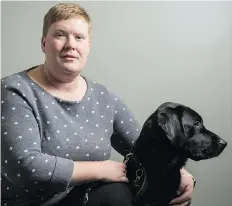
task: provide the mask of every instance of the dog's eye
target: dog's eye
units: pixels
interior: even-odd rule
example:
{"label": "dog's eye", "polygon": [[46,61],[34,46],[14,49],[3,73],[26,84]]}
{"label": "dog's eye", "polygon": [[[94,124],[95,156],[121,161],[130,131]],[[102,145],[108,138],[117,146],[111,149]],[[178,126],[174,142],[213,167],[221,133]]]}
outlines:
{"label": "dog's eye", "polygon": [[198,121],[196,121],[192,124],[196,127],[198,127],[202,124]]}

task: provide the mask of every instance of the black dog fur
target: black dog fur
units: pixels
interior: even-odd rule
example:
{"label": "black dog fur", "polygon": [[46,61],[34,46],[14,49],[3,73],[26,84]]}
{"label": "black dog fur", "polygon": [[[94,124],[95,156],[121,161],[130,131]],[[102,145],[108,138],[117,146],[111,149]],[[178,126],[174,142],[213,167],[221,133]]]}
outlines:
{"label": "black dog fur", "polygon": [[[202,118],[197,112],[186,106],[177,103],[167,102],[159,106],[157,110],[150,116],[144,124],[140,135],[137,141],[135,142],[134,155],[138,161],[142,164],[145,169],[147,176],[148,187],[144,195],[136,202],[136,206],[154,205],[157,206],[168,206],[170,201],[176,196],[176,192],[180,183],[180,169],[186,165],[188,158],[197,161],[212,158],[220,155],[228,143],[215,134],[205,128]],[[127,168],[128,172],[131,168]]]}

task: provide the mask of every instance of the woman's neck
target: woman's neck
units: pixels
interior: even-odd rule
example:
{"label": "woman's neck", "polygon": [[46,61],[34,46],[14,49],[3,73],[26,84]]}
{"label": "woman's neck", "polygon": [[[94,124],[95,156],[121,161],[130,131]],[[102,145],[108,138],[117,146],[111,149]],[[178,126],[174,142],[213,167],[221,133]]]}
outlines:
{"label": "woman's neck", "polygon": [[39,68],[40,71],[42,75],[42,77],[48,86],[57,91],[64,92],[73,92],[77,91],[85,82],[85,81],[81,76],[80,74],[74,77],[63,77],[63,80],[61,76],[59,79],[54,76],[56,75],[52,75],[52,74],[46,66],[47,65],[41,65]]}
{"label": "woman's neck", "polygon": [[59,80],[55,78],[44,70],[42,65],[28,72],[28,76],[41,87],[46,91],[52,95],[64,100],[71,101],[81,101],[84,97],[87,91],[87,83],[84,78],[80,76],[80,75],[71,81],[67,81],[67,79],[64,81]]}

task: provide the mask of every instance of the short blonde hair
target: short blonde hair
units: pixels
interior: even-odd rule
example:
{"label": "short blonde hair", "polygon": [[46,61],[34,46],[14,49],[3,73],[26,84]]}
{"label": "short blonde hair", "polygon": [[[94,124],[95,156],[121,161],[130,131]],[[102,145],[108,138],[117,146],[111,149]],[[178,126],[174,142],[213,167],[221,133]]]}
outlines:
{"label": "short blonde hair", "polygon": [[65,20],[78,17],[81,17],[88,23],[89,27],[89,33],[91,33],[91,29],[92,25],[91,19],[86,10],[79,5],[74,3],[61,3],[57,4],[51,8],[49,10],[45,16],[44,15],[43,28],[43,36],[46,36],[49,28],[52,24],[56,22],[61,20]]}

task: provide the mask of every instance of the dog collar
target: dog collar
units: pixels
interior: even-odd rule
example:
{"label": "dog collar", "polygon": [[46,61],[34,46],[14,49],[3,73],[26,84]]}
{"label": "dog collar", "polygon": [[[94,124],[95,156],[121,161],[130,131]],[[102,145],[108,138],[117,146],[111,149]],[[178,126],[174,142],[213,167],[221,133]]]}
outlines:
{"label": "dog collar", "polygon": [[130,151],[125,157],[123,162],[127,165],[127,176],[129,180],[129,184],[131,188],[133,198],[132,201],[134,203],[139,201],[139,200],[146,191],[147,191],[148,185],[147,177],[145,169],[142,164],[142,163],[138,161],[134,153],[134,151],[136,146],[135,144],[131,147]]}

